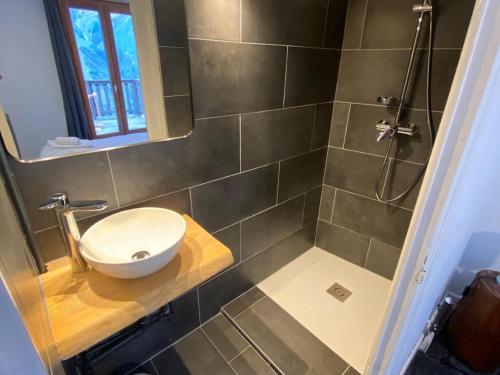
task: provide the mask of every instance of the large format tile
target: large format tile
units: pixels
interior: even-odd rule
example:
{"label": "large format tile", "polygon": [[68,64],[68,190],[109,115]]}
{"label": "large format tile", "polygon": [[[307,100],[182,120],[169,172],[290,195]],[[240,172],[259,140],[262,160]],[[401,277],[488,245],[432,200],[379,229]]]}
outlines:
{"label": "large format tile", "polygon": [[160,0],[153,0],[158,42],[159,46],[187,46],[186,18],[186,14],[183,0],[172,0],[168,1]]}
{"label": "large format tile", "polygon": [[309,48],[302,48],[288,47],[288,53],[286,75],[285,100],[285,106],[293,106],[332,101],[334,97],[340,59],[340,51],[332,50]]}
{"label": "large format tile", "polygon": [[[345,143],[345,148],[381,156],[385,156],[388,144],[388,141],[376,142],[375,137],[377,135],[376,126],[377,122],[383,119],[394,121],[391,110],[380,106],[362,105],[352,104],[349,117],[349,121]],[[403,123],[408,123],[415,124],[418,129],[417,135],[411,137],[403,135],[397,137],[393,144],[390,156],[399,159],[422,163],[427,159],[430,145],[430,137],[427,124],[426,112],[422,110],[407,110],[403,119]],[[439,113],[433,113],[433,118],[434,128],[437,130],[441,116]]]}
{"label": "large format tile", "polygon": [[332,119],[332,111],[333,107],[332,103],[325,103],[316,105],[315,119],[314,124],[314,129],[313,136],[311,144],[311,148],[315,149],[329,145],[328,144],[331,123]]}
{"label": "large format tile", "polygon": [[317,188],[307,192],[306,195],[306,199],[304,209],[304,216],[303,225],[306,225],[317,220],[320,207],[321,193],[321,187],[317,187]]}
{"label": "large format tile", "polygon": [[193,218],[209,231],[214,231],[227,226],[268,208],[275,204],[278,173],[278,168],[277,164],[273,164],[229,177],[211,182],[192,188]]}
{"label": "large format tile", "polygon": [[212,234],[214,237],[220,241],[230,249],[233,255],[234,260],[235,260],[234,264],[239,263],[240,259],[241,236],[240,233],[240,222],[230,226]]}
{"label": "large format tile", "polygon": [[303,193],[321,185],[322,181],[326,156],[326,148],[325,148],[280,162],[279,184],[278,199],[281,202]]}
{"label": "large format tile", "polygon": [[208,281],[199,287],[200,307],[200,313],[201,321],[204,322],[219,312],[221,307],[254,286],[272,273],[272,266],[273,248],[268,248],[251,258],[228,270]]}
{"label": "large format tile", "polygon": [[313,128],[313,124],[315,117],[315,110],[314,106],[301,107],[247,114],[242,115],[241,120],[241,161],[243,170],[270,163],[302,153],[307,152],[310,147]]}
{"label": "large format tile", "polygon": [[275,375],[276,373],[271,367],[256,351],[253,347],[249,347],[235,358],[231,363],[232,368],[235,370],[238,375]]}
{"label": "large format tile", "polygon": [[248,112],[278,108],[282,107],[286,52],[286,47],[264,45],[246,44],[223,42],[190,40],[190,53],[194,109],[195,117],[198,118]]}
{"label": "large format tile", "polygon": [[[350,50],[342,52],[342,58],[339,70],[339,82],[336,94],[336,100],[363,103],[376,103],[377,96],[390,96],[399,97],[407,67],[410,51],[406,50]],[[432,105],[434,110],[443,110],[451,85],[460,53],[460,50],[437,50],[433,52],[432,75]],[[407,103],[413,108],[425,108],[425,70],[426,53],[420,49],[417,55],[415,69],[417,73],[413,82],[410,87]]]}
{"label": "large format tile", "polygon": [[[148,327],[142,333],[111,353],[93,366],[94,374],[99,375],[120,374],[124,374],[135,368],[144,361],[167,347],[194,329],[199,326],[197,296],[197,291],[193,290],[173,301],[172,306],[173,315],[169,319],[161,318],[153,323]],[[157,312],[155,318],[158,319],[161,313]]]}
{"label": "large format tile", "polygon": [[187,48],[181,48],[159,47],[160,55],[161,71],[163,86],[163,96],[178,95],[185,95],[190,93],[189,61],[188,50]]}
{"label": "large format tile", "polygon": [[367,236],[375,238],[383,242],[397,247],[401,247],[404,241],[412,213],[407,210],[389,205],[367,198],[337,190],[333,215],[333,223]]}
{"label": "large format tile", "polygon": [[342,258],[360,266],[364,266],[366,260],[368,248],[370,242],[369,238],[352,231],[322,221],[318,221],[318,226],[316,242],[316,245],[322,249],[330,252]]}
{"label": "large format tile", "polygon": [[331,128],[329,138],[329,145],[337,147],[343,147],[350,109],[350,103],[345,103],[335,102],[333,108]]}
{"label": "large format tile", "polygon": [[346,18],[346,22],[344,35],[343,44],[342,48],[347,49],[356,49],[361,47],[361,42],[364,25],[364,21],[366,10],[368,0],[349,0]]}
{"label": "large format tile", "polygon": [[370,245],[367,259],[365,267],[366,268],[382,276],[391,280],[393,277],[398,264],[399,259],[401,252],[401,250],[376,241],[371,241]]}
{"label": "large format tile", "polygon": [[266,296],[258,287],[254,287],[249,290],[243,294],[233,300],[222,308],[223,313],[232,319],[246,310],[255,303]]}
{"label": "large format tile", "polygon": [[239,172],[239,131],[238,116],[196,121],[195,129],[191,135],[184,139],[130,147],[114,150],[109,153],[120,204],[128,204],[163,194],[234,173]]}
{"label": "large format tile", "polygon": [[321,342],[277,304],[267,297],[265,297],[235,319],[238,325],[250,338],[283,373],[292,375],[297,374],[317,374],[342,375],[349,365]]}
{"label": "large format tile", "polygon": [[329,222],[331,220],[333,205],[336,191],[337,190],[330,186],[324,185],[323,184],[322,189],[319,214],[318,218],[324,221]]}
{"label": "large format tile", "polygon": [[326,47],[339,49],[342,48],[343,40],[344,36],[345,24],[347,15],[347,11],[349,0],[336,0],[334,1],[329,1],[329,6],[328,10],[327,23],[325,33],[325,39],[324,46]]}
{"label": "large format tile", "polygon": [[264,0],[242,0],[242,41],[277,44],[316,46],[322,46],[324,35],[328,0],[276,0],[272,1]]}
{"label": "large format tile", "polygon": [[188,135],[193,129],[193,123],[191,97],[188,95],[181,96],[165,97],[164,101],[165,105],[166,116],[168,127],[168,135],[173,138]]}
{"label": "large format tile", "polygon": [[[367,7],[363,35],[362,48],[411,48],[417,26],[418,14],[412,12],[412,7],[416,3],[412,0],[370,0]],[[434,5],[438,15],[435,19],[434,46],[438,48],[462,48],[475,1],[467,0],[446,0]],[[420,46],[426,46],[427,36],[427,27],[425,22],[423,29]],[[379,32],[382,24],[385,32]],[[452,34],[447,30],[453,29]]]}
{"label": "large format tile", "polygon": [[240,0],[213,0],[209,1],[203,0],[185,0],[187,11],[188,33],[190,38],[201,38],[234,41],[238,41],[240,37]]}
{"label": "large format tile", "polygon": [[197,329],[170,348],[152,359],[155,367],[160,375],[188,375],[186,374],[197,375],[215,374],[226,375],[235,375],[231,368],[224,360],[210,342],[201,329]]}
{"label": "large format tile", "polygon": [[214,344],[226,361],[230,362],[232,360],[245,349],[249,346],[249,344],[224,315],[219,314],[203,325],[202,329],[207,335],[213,344]]}
{"label": "large format tile", "polygon": [[375,198],[375,193],[374,189],[379,171],[384,158],[336,148],[330,148],[328,154],[324,182],[326,184],[340,189],[354,192],[366,196]]}
{"label": "large format tile", "polygon": [[241,224],[241,255],[242,259],[246,259],[257,252],[274,244],[302,227],[303,219],[304,201],[305,197],[303,195],[276,206],[245,220]]}
{"label": "large format tile", "polygon": [[275,244],[274,248],[273,271],[275,271],[284,266],[314,246],[314,242],[316,227],[316,222],[313,222]]}
{"label": "large format tile", "polygon": [[423,165],[391,160],[384,188],[383,198],[390,199],[399,195],[410,186],[417,177],[420,176],[419,180],[406,196],[394,202],[396,205],[410,209],[414,208],[420,189],[423,177],[422,171],[424,167]]}
{"label": "large format tile", "polygon": [[[113,182],[106,152],[101,152],[41,162],[24,164],[13,161],[12,165],[19,188],[34,231],[57,225],[56,217],[53,210],[45,211],[38,210],[38,205],[45,201],[50,194],[66,190],[71,200],[92,200],[99,199],[108,201],[108,210],[117,207],[117,201],[114,193]],[[80,217],[85,215],[77,215]]]}

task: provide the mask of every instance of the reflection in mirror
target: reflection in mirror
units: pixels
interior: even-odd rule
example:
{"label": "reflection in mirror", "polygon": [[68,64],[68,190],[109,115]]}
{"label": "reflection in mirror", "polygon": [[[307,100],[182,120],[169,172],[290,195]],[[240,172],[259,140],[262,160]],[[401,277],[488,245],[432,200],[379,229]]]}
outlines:
{"label": "reflection in mirror", "polygon": [[183,136],[189,134],[193,126],[185,12],[176,0],[176,6],[157,0],[1,0],[0,8],[0,130],[4,144],[13,157],[26,160],[55,157]]}

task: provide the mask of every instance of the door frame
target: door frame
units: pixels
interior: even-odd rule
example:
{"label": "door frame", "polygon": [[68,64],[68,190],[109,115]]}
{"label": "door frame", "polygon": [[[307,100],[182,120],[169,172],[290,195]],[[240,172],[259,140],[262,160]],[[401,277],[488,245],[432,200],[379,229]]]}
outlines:
{"label": "door frame", "polygon": [[424,330],[429,319],[446,290],[447,285],[461,258],[471,232],[472,225],[491,196],[488,191],[493,173],[492,168],[500,159],[497,134],[500,115],[498,100],[500,96],[500,56],[498,44],[500,37],[500,3],[496,0],[477,0],[465,42],[431,157],[402,251],[401,257],[388,298],[384,315],[364,374],[377,374],[396,375],[404,373],[416,352]]}

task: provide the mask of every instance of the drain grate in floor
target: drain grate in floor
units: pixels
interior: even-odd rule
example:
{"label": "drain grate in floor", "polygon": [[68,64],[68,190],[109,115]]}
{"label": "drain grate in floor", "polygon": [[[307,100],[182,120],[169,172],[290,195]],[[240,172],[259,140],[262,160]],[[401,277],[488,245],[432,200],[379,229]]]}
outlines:
{"label": "drain grate in floor", "polygon": [[327,291],[328,293],[340,301],[343,302],[348,299],[351,295],[353,293],[341,285],[337,283],[334,283]]}

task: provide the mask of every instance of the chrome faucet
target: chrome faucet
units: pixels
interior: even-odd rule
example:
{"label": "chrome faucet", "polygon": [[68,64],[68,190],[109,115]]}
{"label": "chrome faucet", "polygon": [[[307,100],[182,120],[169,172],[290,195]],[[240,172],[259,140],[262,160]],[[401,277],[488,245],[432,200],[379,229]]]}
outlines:
{"label": "chrome faucet", "polygon": [[37,207],[41,210],[49,210],[54,209],[70,261],[71,266],[73,273],[82,273],[88,269],[88,265],[80,253],[79,248],[79,243],[81,238],[77,223],[74,216],[74,212],[82,212],[101,211],[107,208],[107,202],[103,200],[77,201],[70,202],[67,193],[63,192],[58,192],[50,195],[47,200]]}

